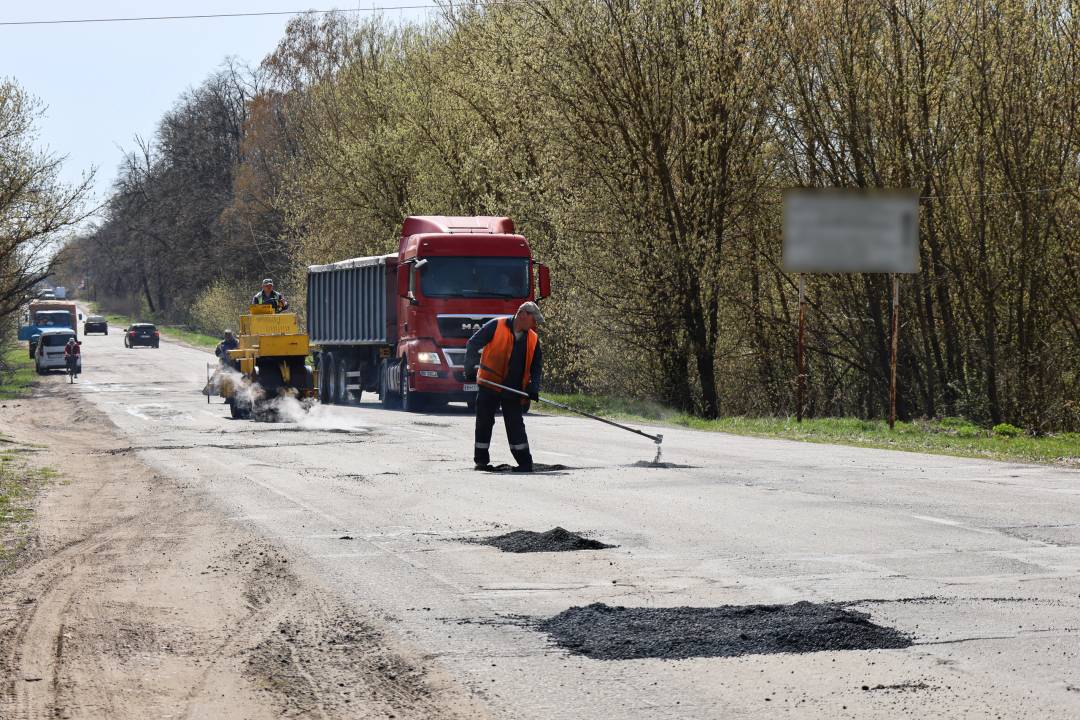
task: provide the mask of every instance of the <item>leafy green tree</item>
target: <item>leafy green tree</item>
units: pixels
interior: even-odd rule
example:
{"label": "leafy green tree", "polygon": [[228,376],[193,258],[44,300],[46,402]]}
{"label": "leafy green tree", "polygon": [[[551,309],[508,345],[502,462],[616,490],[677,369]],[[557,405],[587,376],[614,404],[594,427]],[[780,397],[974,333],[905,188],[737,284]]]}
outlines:
{"label": "leafy green tree", "polygon": [[36,126],[42,115],[42,105],[12,80],[0,80],[0,318],[8,318],[18,310],[34,286],[51,273],[57,249],[72,230],[87,217],[86,203],[92,181],[92,173],[85,175],[79,184],[69,185],[60,180],[60,171],[64,158],[38,148]]}

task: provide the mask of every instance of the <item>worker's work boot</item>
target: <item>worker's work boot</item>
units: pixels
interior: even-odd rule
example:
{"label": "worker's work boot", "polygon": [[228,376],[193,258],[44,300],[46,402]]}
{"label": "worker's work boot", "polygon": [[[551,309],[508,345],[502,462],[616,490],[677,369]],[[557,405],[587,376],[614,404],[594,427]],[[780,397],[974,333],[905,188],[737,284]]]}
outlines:
{"label": "worker's work boot", "polygon": [[513,472],[523,472],[530,473],[534,471],[531,453],[527,447],[523,450],[512,449],[511,451],[514,458],[517,463],[517,467],[513,468]]}
{"label": "worker's work boot", "polygon": [[474,451],[474,461],[475,469],[480,470],[487,470],[491,468],[490,461],[489,450],[477,448]]}

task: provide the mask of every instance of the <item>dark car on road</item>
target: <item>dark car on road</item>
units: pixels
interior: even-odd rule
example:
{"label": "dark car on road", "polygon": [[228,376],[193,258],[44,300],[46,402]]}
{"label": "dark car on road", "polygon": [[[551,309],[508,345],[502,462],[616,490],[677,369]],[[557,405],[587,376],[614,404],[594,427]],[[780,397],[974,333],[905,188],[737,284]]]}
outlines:
{"label": "dark car on road", "polygon": [[152,323],[134,323],[125,332],[124,343],[126,348],[133,348],[140,345],[156,348],[159,348],[160,333]]}
{"label": "dark car on road", "polygon": [[105,317],[98,315],[89,315],[84,322],[84,335],[96,333],[108,334],[108,324]]}

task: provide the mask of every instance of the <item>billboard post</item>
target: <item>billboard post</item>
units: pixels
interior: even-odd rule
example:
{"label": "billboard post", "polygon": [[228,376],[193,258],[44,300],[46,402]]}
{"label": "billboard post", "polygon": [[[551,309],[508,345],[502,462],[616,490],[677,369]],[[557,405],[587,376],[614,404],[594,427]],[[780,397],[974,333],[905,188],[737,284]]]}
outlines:
{"label": "billboard post", "polygon": [[896,377],[899,325],[899,276],[893,273],[892,278],[892,322],[890,364],[890,406],[888,423],[890,430],[894,429],[896,417]]}
{"label": "billboard post", "polygon": [[798,332],[797,351],[797,422],[801,423],[804,412],[806,378],[805,367],[805,274],[799,273],[799,282]]}

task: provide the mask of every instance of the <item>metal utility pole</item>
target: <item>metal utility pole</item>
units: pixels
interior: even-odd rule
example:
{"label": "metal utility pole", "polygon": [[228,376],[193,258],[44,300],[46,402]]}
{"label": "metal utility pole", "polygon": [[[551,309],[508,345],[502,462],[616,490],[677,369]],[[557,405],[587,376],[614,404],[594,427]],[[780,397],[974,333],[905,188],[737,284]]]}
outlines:
{"label": "metal utility pole", "polygon": [[802,422],[804,412],[806,376],[805,371],[805,274],[799,273],[799,294],[797,356],[797,422]]}
{"label": "metal utility pole", "polygon": [[892,325],[890,367],[890,399],[889,422],[890,430],[894,429],[896,417],[896,395],[897,389],[896,376],[899,324],[899,278],[895,273],[892,277]]}

